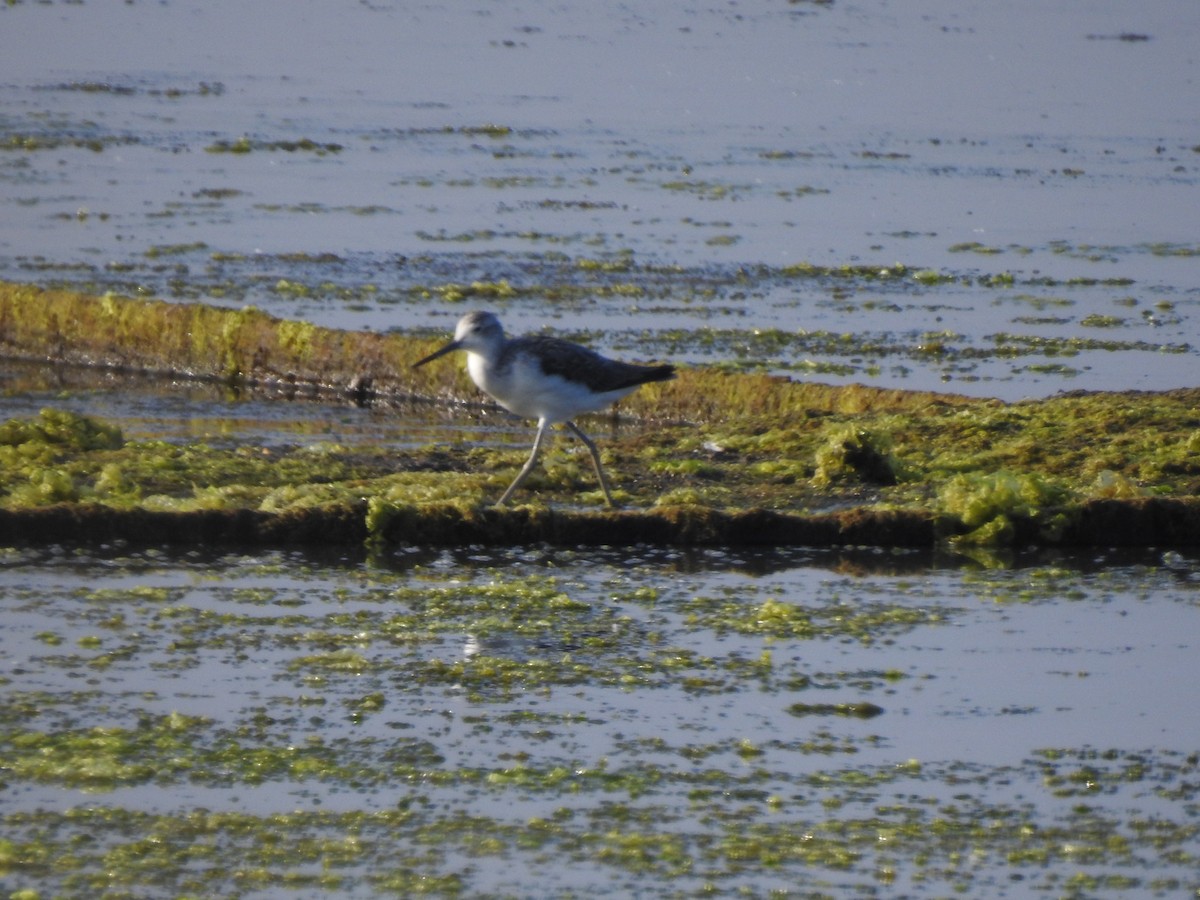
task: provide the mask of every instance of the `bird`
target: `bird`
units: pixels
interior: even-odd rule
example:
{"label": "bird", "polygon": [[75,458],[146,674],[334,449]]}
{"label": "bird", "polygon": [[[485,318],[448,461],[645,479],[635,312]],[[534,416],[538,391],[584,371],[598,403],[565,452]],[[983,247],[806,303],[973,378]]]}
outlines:
{"label": "bird", "polygon": [[529,458],[495,506],[504,506],[534,468],[547,434],[554,424],[563,424],[587,447],[608,508],[616,507],[595,443],[572,421],[579,415],[603,409],[646,383],[670,380],[675,377],[675,366],[667,364],[644,366],[611,359],[577,343],[540,333],[508,339],[496,314],[475,310],[459,319],[452,341],[413,364],[414,369],[459,349],[467,352],[467,370],[473,382],[504,408],[518,416],[537,420],[537,431]]}

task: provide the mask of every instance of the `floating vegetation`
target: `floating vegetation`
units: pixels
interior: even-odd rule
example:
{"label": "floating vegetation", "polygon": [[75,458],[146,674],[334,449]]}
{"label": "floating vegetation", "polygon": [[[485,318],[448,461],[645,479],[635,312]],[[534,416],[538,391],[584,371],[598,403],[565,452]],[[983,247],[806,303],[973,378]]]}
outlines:
{"label": "floating vegetation", "polygon": [[788,707],[787,712],[792,715],[799,717],[816,716],[838,716],[862,719],[870,719],[884,713],[883,708],[871,703],[823,704],[815,704],[797,703]]}
{"label": "floating vegetation", "polygon": [[0,151],[17,151],[34,152],[58,149],[66,147],[90,150],[99,153],[111,146],[137,144],[138,140],[135,136],[66,134],[55,132],[51,133],[10,133],[0,137]]}
{"label": "floating vegetation", "polygon": [[319,156],[339,153],[344,149],[343,145],[335,143],[322,143],[309,139],[268,141],[252,139],[246,135],[232,141],[224,140],[216,141],[205,148],[206,152],[214,153],[246,154],[256,151],[311,152]]}
{"label": "floating vegetation", "polygon": [[[127,84],[120,84],[104,81],[72,81],[49,85],[35,86],[36,90],[86,93],[91,94],[106,94],[123,97],[141,94],[171,98],[177,98],[187,96],[221,96],[226,89],[221,82],[200,82],[194,87],[183,88],[173,87],[138,86]],[[10,6],[16,0],[7,0]]]}
{"label": "floating vegetation", "polygon": [[393,208],[376,204],[357,206],[330,206],[318,203],[298,203],[285,205],[281,204],[255,204],[254,208],[265,212],[276,213],[280,212],[305,215],[345,213],[357,216],[370,216],[380,214],[396,214],[397,210]]}
{"label": "floating vegetation", "polygon": [[1176,257],[1195,257],[1200,256],[1200,245],[1196,245],[1160,242],[1151,244],[1141,245],[1155,256]]}
{"label": "floating vegetation", "polygon": [[155,259],[167,256],[178,256],[208,250],[208,245],[203,242],[192,242],[180,244],[152,246],[145,251],[145,257]]}
{"label": "floating vegetation", "polygon": [[703,200],[716,201],[736,198],[752,189],[751,185],[735,185],[723,184],[705,181],[687,180],[674,180],[662,183],[662,187],[667,190],[692,194]]}
{"label": "floating vegetation", "polygon": [[[29,587],[20,556],[9,550],[1,596],[5,611],[42,629],[35,647],[8,673],[0,707],[0,753],[13,797],[74,797],[67,809],[29,804],[1,812],[0,869],[10,894],[60,895],[98,890],[217,895],[285,888],[308,895],[518,893],[531,876],[547,895],[586,871],[590,883],[630,892],[651,883],[689,894],[787,882],[793,890],[871,892],[895,869],[938,891],[1002,892],[1013,884],[1060,891],[1065,879],[1116,891],[1194,891],[1198,755],[1190,749],[1033,744],[1003,763],[897,756],[891,746],[905,717],[934,715],[928,687],[946,673],[947,655],[909,651],[903,670],[870,665],[896,656],[895,638],[919,630],[926,644],[944,632],[1013,629],[1022,604],[1110,603],[1129,575],[1088,576],[1062,565],[1015,572],[979,570],[959,581],[915,570],[897,579],[824,571],[731,579],[721,572],[661,572],[662,559],[555,552],[551,567],[516,550],[488,562],[474,549],[474,563],[329,567],[307,557],[273,554],[167,558],[159,550],[101,559],[64,555],[45,586]],[[1167,572],[1147,593],[1186,606],[1189,590]],[[143,790],[172,801],[164,810],[138,808]],[[788,587],[807,596],[802,604],[779,597]],[[845,660],[838,670],[822,670],[817,660]],[[1004,715],[1037,715],[1015,706]]]}
{"label": "floating vegetation", "polygon": [[1126,320],[1116,316],[1097,314],[1090,314],[1079,321],[1083,327],[1104,328],[1117,328],[1122,327],[1126,324]]}
{"label": "floating vegetation", "polygon": [[956,253],[962,253],[969,252],[987,255],[997,255],[1005,251],[1001,248],[985,245],[976,241],[956,243],[947,248],[949,252]]}
{"label": "floating vegetation", "polygon": [[947,610],[915,608],[892,604],[849,603],[837,597],[827,604],[811,606],[770,598],[756,604],[748,604],[735,595],[718,598],[695,597],[682,604],[688,623],[723,633],[730,632],[796,639],[831,638],[847,638],[868,643],[921,626],[946,622]]}
{"label": "floating vegetation", "polygon": [[476,126],[460,126],[457,130],[458,133],[470,136],[484,136],[492,138],[505,138],[510,137],[513,133],[513,129],[508,126],[493,124],[484,124]]}
{"label": "floating vegetation", "polygon": [[[1024,352],[1034,351],[1045,356],[1074,355],[1081,352],[1098,350],[1107,352],[1136,351],[1177,354],[1189,353],[1193,348],[1189,343],[1155,343],[1143,341],[1113,340],[1106,341],[1093,338],[1070,337],[1058,338],[1023,335],[1001,332],[987,335],[986,339],[998,345],[1006,345],[1022,352],[1019,348],[1024,348]],[[1096,317],[1091,321],[1085,319],[1083,323],[1098,327],[1113,327],[1114,321],[1111,317]]]}

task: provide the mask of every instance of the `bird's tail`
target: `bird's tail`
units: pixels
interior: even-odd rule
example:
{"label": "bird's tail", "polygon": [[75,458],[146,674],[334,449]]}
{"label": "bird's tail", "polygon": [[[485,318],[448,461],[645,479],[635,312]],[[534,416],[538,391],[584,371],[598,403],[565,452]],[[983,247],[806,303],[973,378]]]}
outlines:
{"label": "bird's tail", "polygon": [[671,380],[675,377],[676,373],[675,365],[667,364],[655,366],[646,367],[643,383]]}

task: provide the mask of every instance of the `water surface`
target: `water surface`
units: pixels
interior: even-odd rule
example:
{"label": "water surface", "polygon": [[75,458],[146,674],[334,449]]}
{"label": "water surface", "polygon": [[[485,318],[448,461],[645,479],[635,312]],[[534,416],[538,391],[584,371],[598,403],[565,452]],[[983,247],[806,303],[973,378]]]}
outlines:
{"label": "water surface", "polygon": [[[998,897],[1062,891],[1072,879],[1089,878],[1087,896],[1172,896],[1196,883],[1186,860],[1198,828],[1194,787],[1200,731],[1183,698],[1197,677],[1198,558],[1179,554],[1030,558],[1007,570],[933,566],[921,555],[848,550],[741,556],[722,552],[587,552],[530,548],[497,553],[404,551],[363,561],[297,555],[9,550],[2,569],[6,834],[14,842],[61,848],[79,843],[79,831],[137,810],[143,830],[180,832],[155,873],[120,871],[110,877],[173,891],[198,882],[216,894],[291,895],[241,877],[256,865],[306,891],[365,896],[383,891],[399,864],[449,893],[523,896],[633,889],[661,894],[786,888],[866,896],[893,884],[912,896],[939,896],[957,886]],[[54,890],[103,882],[91,849],[61,864],[8,870],[12,885]],[[329,867],[332,842],[357,841],[321,883],[303,880],[304,858],[259,859],[264,829],[281,841],[309,841]],[[228,847],[230,870],[213,873],[188,843],[216,839]],[[215,835],[195,826],[197,810],[214,819]],[[117,827],[106,840],[133,847]]]}
{"label": "water surface", "polygon": [[[548,326],[632,354],[765,367],[806,377],[1018,397],[1071,389],[1165,388],[1195,383],[1200,160],[1194,133],[1199,16],[1187,0],[1069,9],[928,0],[914,4],[795,3],[661,8],[359,4],[335,11],[315,3],[105,5],[18,4],[2,10],[6,76],[0,80],[0,276],[261,308],[344,328],[448,330],[467,307],[495,306],[515,331]],[[884,278],[794,277],[788,267],[799,263],[900,273]]]}

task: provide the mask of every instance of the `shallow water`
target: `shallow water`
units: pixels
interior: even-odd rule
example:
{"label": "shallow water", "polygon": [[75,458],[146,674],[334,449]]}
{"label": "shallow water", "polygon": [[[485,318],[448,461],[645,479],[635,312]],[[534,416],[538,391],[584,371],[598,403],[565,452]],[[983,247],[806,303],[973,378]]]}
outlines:
{"label": "shallow water", "polygon": [[[653,8],[362,4],[336,11],[316,3],[75,5],[22,3],[0,10],[5,75],[0,81],[0,277],[261,307],[280,315],[350,328],[447,330],[467,307],[496,306],[514,331],[549,326],[631,354],[766,368],[819,379],[958,391],[1014,398],[1071,389],[1166,388],[1196,382],[1200,163],[1194,131],[1199,18],[1189,0],[1067,9],[929,0],[914,5],[797,3]],[[795,277],[788,265],[895,267],[908,267],[892,278]]]}
{"label": "shallow water", "polygon": [[[919,555],[850,551],[741,556],[719,552],[405,551],[372,560],[121,550],[97,553],[8,550],[1,566],[6,838],[48,849],[84,848],[65,862],[7,870],[6,883],[50,892],[106,882],[249,896],[292,896],[244,874],[261,865],[276,885],[324,862],[329,882],[294,884],[297,890],[364,896],[380,891],[396,865],[408,866],[445,893],[551,896],[564,890],[669,893],[774,889],[939,896],[952,889],[993,896],[1068,895],[1071,879],[1088,878],[1086,896],[1174,896],[1199,886],[1187,861],[1199,826],[1195,792],[1200,727],[1185,698],[1197,677],[1200,559],[1193,555],[1026,559],[1006,571],[932,565]],[[115,845],[136,846],[146,833],[181,831],[153,872],[105,866],[82,835],[108,821]],[[317,845],[314,857],[260,859],[261,832]],[[225,843],[229,870],[210,872],[191,843]],[[213,826],[217,836],[194,834],[196,814],[245,817]],[[838,715],[834,704],[878,706],[873,718]],[[146,817],[129,835],[112,821],[125,809]],[[328,869],[334,850],[353,834],[357,849]],[[806,611],[804,620],[780,616],[779,606]]]}

